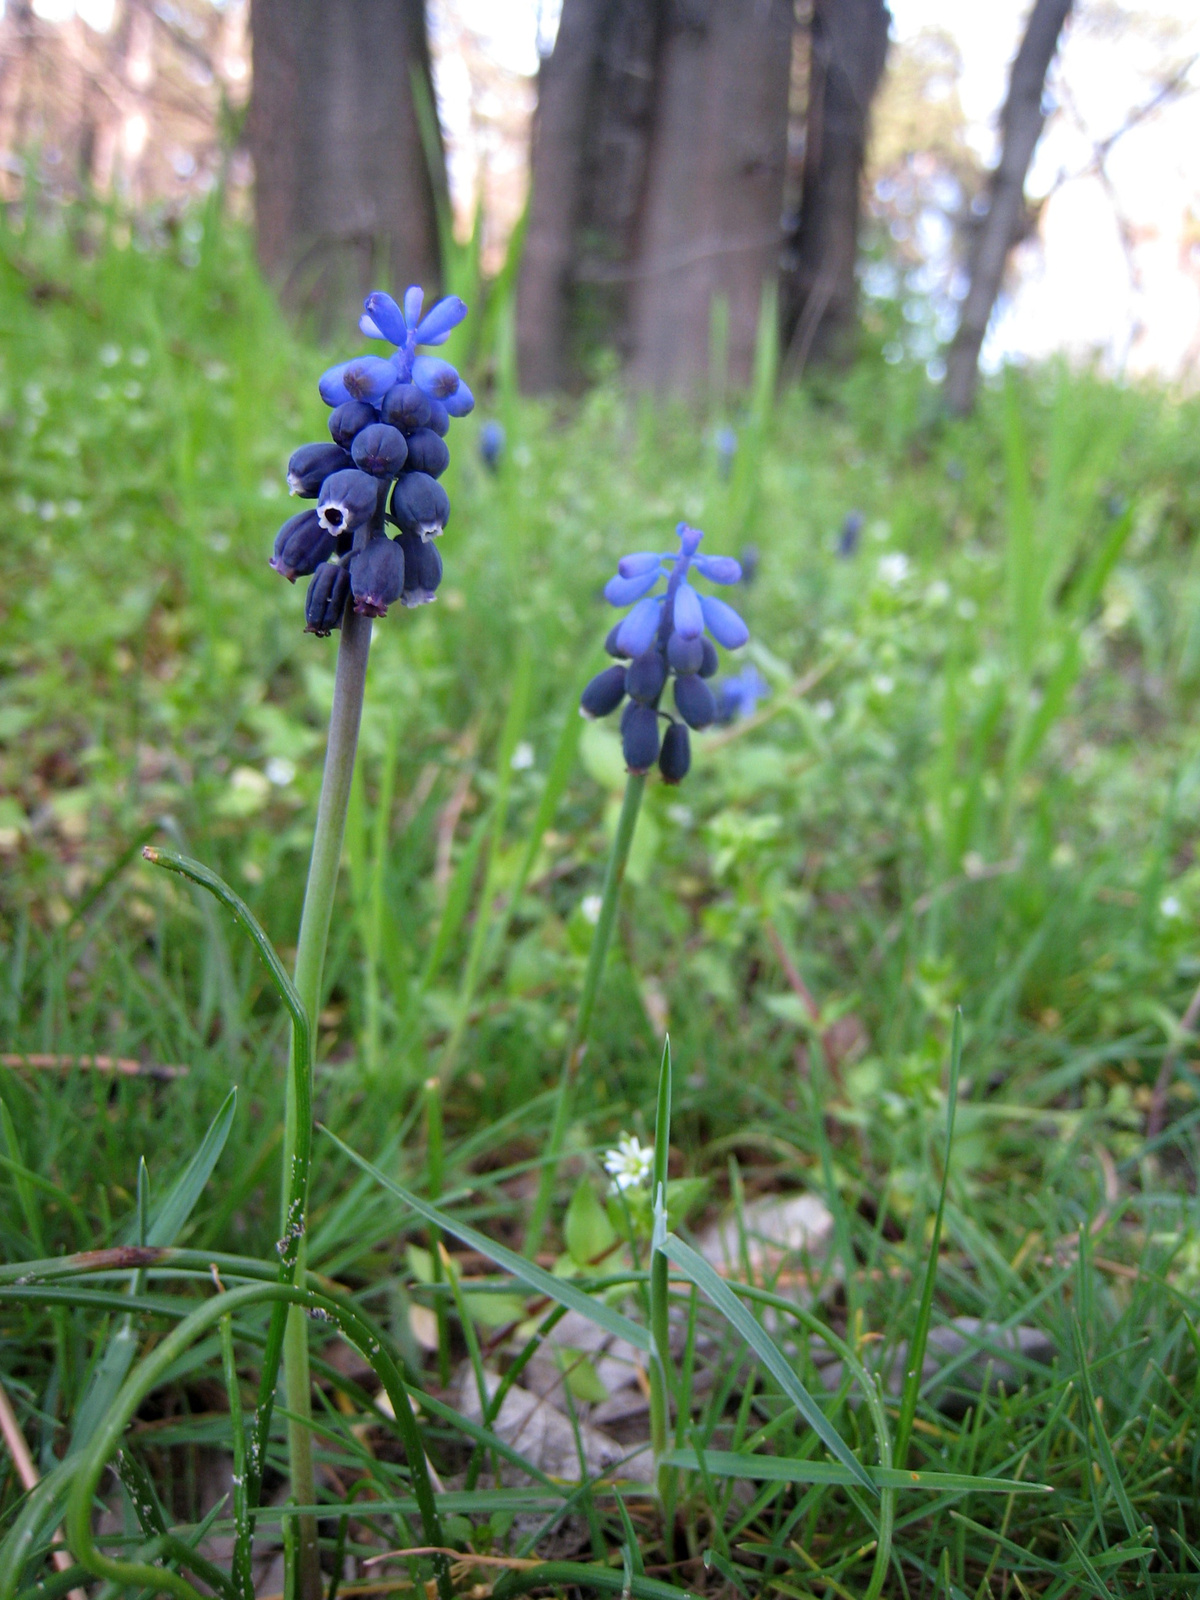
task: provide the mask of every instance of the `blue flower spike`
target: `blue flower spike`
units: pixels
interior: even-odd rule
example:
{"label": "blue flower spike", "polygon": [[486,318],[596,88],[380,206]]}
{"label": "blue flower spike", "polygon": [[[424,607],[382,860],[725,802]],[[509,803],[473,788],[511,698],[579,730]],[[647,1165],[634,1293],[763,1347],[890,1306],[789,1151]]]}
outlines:
{"label": "blue flower spike", "polygon": [[392,345],[391,355],[365,354],[331,367],[319,378],[318,389],[328,407],[331,441],[300,446],[288,462],[289,491],[317,504],[288,519],[276,535],[269,565],[289,581],[311,577],[305,604],[306,631],[323,637],[340,628],[350,607],[364,616],[383,616],[394,602],[409,607],[433,602],[442,579],[442,556],[434,543],[449,522],[450,502],[438,479],[450,463],[446,439],[452,418],[466,416],[474,408],[474,396],[450,362],[419,351],[444,344],[468,313],[458,296],[448,296],[425,309],[424,291],[416,284],[406,290],[401,303],[381,289],[367,295],[358,328],[365,337]]}
{"label": "blue flower spike", "polygon": [[[724,709],[707,682],[720,664],[714,640],[728,651],[740,648],[750,636],[743,620],[729,604],[694,587],[693,576],[718,585],[732,585],[742,580],[741,565],[731,557],[699,555],[702,532],[680,522],[677,528],[678,552],[639,552],[622,557],[603,594],[612,606],[631,608],[609,632],[605,649],[619,661],[593,678],[583,691],[579,710],[586,718],[606,717],[624,703],[620,730],[626,765],[631,773],[645,773],[656,761],[665,783],[678,784],[691,768],[690,732],[716,723]],[[669,679],[677,717],[660,705]],[[665,591],[654,592],[665,579]]]}

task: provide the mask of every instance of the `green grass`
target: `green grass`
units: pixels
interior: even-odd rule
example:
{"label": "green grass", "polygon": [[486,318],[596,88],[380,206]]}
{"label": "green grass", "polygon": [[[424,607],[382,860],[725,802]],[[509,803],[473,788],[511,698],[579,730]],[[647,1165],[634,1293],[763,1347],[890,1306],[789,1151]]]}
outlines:
{"label": "green grass", "polygon": [[[1197,1584],[1200,1253],[1194,1186],[1200,1084],[1185,1048],[1156,1148],[1143,1135],[1152,1085],[1200,974],[1200,876],[1191,844],[1200,814],[1200,415],[1195,404],[1047,368],[987,390],[975,421],[940,423],[922,374],[875,359],[767,405],[764,370],[730,484],[717,479],[709,414],[602,389],[561,410],[515,399],[501,305],[474,357],[485,404],[453,433],[446,582],[438,604],[379,624],[318,1048],[318,1118],[389,1181],[518,1251],[591,934],[581,903],[598,890],[624,778],[610,731],[589,727],[576,757],[574,704],[611,619],[597,594],[621,551],[663,546],[681,515],[705,528],[711,549],[761,552],[744,608],[772,695],[756,721],[703,739],[684,787],[649,786],[554,1209],[555,1247],[580,1176],[603,1192],[597,1153],[623,1129],[652,1133],[664,1018],[673,1041],[672,1175],[706,1179],[706,1201],[807,1186],[829,1202],[838,1228],[815,1320],[879,1371],[924,1324],[922,1290],[945,1176],[931,1327],[959,1313],[1041,1328],[1058,1351],[1052,1368],[1029,1363],[1015,1394],[991,1384],[961,1418],[918,1395],[903,1467],[1052,1485],[1052,1494],[895,1491],[891,1553],[877,1580],[887,1596],[1192,1595]],[[61,1456],[122,1308],[145,1337],[199,1305],[217,1252],[231,1283],[274,1249],[285,1022],[253,948],[203,893],[140,863],[146,838],[209,862],[244,898],[287,959],[298,923],[336,643],[302,636],[302,596],[266,569],[290,449],[324,429],[314,381],[329,357],[290,333],[251,267],[244,238],[211,215],[158,239],[88,216],[0,235],[0,467],[9,519],[0,555],[0,1039],[6,1052],[119,1055],[189,1068],[172,1081],[20,1068],[4,1072],[0,1234],[9,1264],[137,1239],[140,1157],[150,1173],[142,1222],[190,1161],[233,1084],[239,1099],[216,1170],[176,1238],[191,1254],[129,1286],[129,1272],[61,1291],[9,1285],[0,1316],[0,1371],[43,1474]],[[673,1529],[643,1500],[561,1489],[456,1488],[473,1446],[407,1329],[410,1300],[443,1305],[455,1364],[490,1333],[462,1327],[513,1281],[422,1285],[406,1245],[427,1246],[431,1223],[318,1135],[309,1262],[393,1336],[419,1389],[451,1541],[516,1552],[539,1525],[512,1522],[514,1503],[583,1528],[583,1560],[612,1558],[613,1582],[748,1595],[867,1594],[881,1505],[853,1483],[794,1480],[815,1439],[709,1301],[672,1278],[673,1301],[705,1336],[677,1369],[676,1452],[760,1452],[793,1475],[739,1484],[713,1469],[675,1472]],[[221,1348],[215,1330],[168,1374],[134,1447],[178,1537],[196,1520],[200,1445],[232,1446]],[[319,1456],[396,1508],[342,1529],[351,1550],[375,1527],[390,1546],[422,1543],[401,1450],[360,1441],[364,1391],[319,1360],[322,1326],[313,1324],[325,1400]],[[881,1462],[874,1414],[849,1380],[825,1414],[867,1467]],[[446,1135],[441,1183],[429,1183],[422,1084],[441,1067]],[[808,1323],[762,1316],[814,1394]],[[498,477],[480,467],[474,437],[484,415],[504,417],[509,449]],[[952,1019],[963,1010],[961,1090],[952,1146],[945,1142]],[[233,1355],[248,1398],[264,1321],[247,1312]],[[851,508],[866,517],[857,553],[838,558],[837,531]],[[5,1456],[0,1512],[11,1527],[22,1497]],[[886,1428],[908,1433],[908,1403],[885,1401]]]}

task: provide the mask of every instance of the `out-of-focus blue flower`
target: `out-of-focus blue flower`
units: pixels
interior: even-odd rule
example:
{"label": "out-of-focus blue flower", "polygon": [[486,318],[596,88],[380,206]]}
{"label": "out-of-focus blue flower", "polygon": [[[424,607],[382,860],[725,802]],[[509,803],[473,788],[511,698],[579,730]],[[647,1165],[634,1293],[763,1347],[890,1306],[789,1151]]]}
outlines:
{"label": "out-of-focus blue flower", "polygon": [[497,421],[489,418],[480,429],[478,443],[480,456],[485,466],[493,472],[497,471],[504,452],[506,437],[504,427]]}
{"label": "out-of-focus blue flower", "polygon": [[[392,344],[391,356],[362,355],[329,368],[319,380],[319,391],[331,410],[329,425],[332,442],[302,446],[289,461],[288,480],[291,492],[318,500],[316,509],[289,520],[277,535],[270,565],[289,579],[312,574],[305,608],[308,631],[324,635],[339,627],[349,600],[360,613],[381,617],[396,599],[413,606],[433,600],[442,577],[442,556],[429,541],[440,536],[449,519],[449,500],[436,479],[450,464],[446,438],[452,417],[466,416],[475,404],[470,390],[450,363],[419,350],[443,344],[468,312],[464,302],[451,295],[425,311],[421,287],[410,286],[400,303],[380,290],[367,296],[359,326],[365,336]],[[390,519],[400,531],[390,540],[385,525]]]}
{"label": "out-of-focus blue flower", "polygon": [[[581,698],[581,712],[590,718],[608,715],[628,697],[621,723],[622,744],[629,771],[643,773],[657,760],[665,781],[678,783],[690,767],[690,743],[687,728],[702,729],[716,720],[719,708],[706,680],[714,674],[719,662],[712,638],[729,650],[739,648],[749,638],[745,622],[731,607],[714,596],[698,592],[690,580],[692,573],[715,584],[737,583],[742,576],[739,563],[728,557],[699,555],[702,532],[682,523],[677,525],[678,552],[639,552],[622,557],[604,592],[610,604],[632,608],[607,636],[606,650],[630,664],[608,668],[588,683]],[[674,676],[673,698],[681,723],[659,707],[668,680]],[[660,742],[659,719],[667,722],[667,734]],[[665,578],[665,592],[653,592]]]}
{"label": "out-of-focus blue flower", "polygon": [[717,458],[718,474],[722,481],[727,481],[731,474],[733,462],[738,446],[738,436],[733,428],[726,426],[717,429],[713,439]]}
{"label": "out-of-focus blue flower", "polygon": [[848,559],[856,553],[865,521],[863,514],[856,510],[850,510],[844,520],[838,537],[837,554],[843,559]]}
{"label": "out-of-focus blue flower", "polygon": [[747,665],[737,674],[720,682],[717,686],[717,720],[722,723],[728,723],[737,719],[753,715],[760,700],[767,698],[770,694],[770,686],[753,665]]}

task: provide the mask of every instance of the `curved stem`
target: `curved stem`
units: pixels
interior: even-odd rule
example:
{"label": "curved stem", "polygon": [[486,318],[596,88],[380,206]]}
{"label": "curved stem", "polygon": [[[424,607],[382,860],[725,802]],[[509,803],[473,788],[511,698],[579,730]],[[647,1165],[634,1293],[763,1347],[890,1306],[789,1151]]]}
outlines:
{"label": "curved stem", "polygon": [[[323,974],[361,718],[372,629],[371,618],[356,615],[348,601],[341,629],[326,757],[297,948],[295,983],[315,1045]],[[288,1412],[288,1449],[293,1493],[300,1504],[316,1504],[311,1427],[311,1393],[306,1322],[302,1311],[294,1305],[288,1312],[282,1347]],[[304,1142],[311,1136],[311,1119],[295,1090],[295,1034],[285,1110],[281,1236],[286,1240],[299,1230],[296,1279],[303,1283],[306,1264],[304,1216],[289,1215],[290,1176]],[[320,1600],[322,1590],[315,1517],[303,1516],[298,1527],[298,1600]],[[261,1454],[254,1465],[261,1471]],[[257,1430],[265,1449],[265,1435]]]}
{"label": "curved stem", "polygon": [[[425,1535],[430,1545],[444,1544],[420,1434],[404,1379],[375,1330],[357,1312],[334,1297],[288,1284],[249,1284],[214,1296],[186,1317],[130,1373],[79,1460],[73,1478],[66,1520],[71,1553],[93,1574],[123,1587],[150,1587],[154,1593],[168,1593],[180,1600],[202,1600],[197,1591],[183,1576],[163,1568],[108,1556],[97,1548],[92,1528],[92,1503],[106,1465],[119,1446],[125,1429],[141,1403],[186,1350],[216,1323],[258,1303],[286,1304],[303,1317],[306,1308],[326,1314],[364,1355],[383,1381],[404,1446]],[[452,1600],[448,1563],[441,1555],[434,1560],[441,1600]]]}
{"label": "curved stem", "polygon": [[567,1130],[573,1081],[586,1051],[588,1035],[608,952],[620,894],[646,782],[646,773],[629,773],[618,825],[606,868],[600,911],[593,934],[579,1007],[562,1066],[549,1145],[526,1238],[525,1255],[534,1256],[539,1248],[552,1197],[558,1162]]}

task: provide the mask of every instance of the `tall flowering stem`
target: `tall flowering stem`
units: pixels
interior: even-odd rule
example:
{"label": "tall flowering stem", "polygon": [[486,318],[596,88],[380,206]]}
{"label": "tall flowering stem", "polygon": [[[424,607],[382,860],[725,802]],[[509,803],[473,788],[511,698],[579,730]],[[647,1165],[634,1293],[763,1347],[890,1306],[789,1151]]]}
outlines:
{"label": "tall flowering stem", "polygon": [[[449,499],[438,480],[450,461],[445,438],[451,419],[469,413],[474,399],[452,365],[419,349],[442,344],[467,311],[462,301],[450,296],[423,315],[423,291],[413,285],[400,304],[378,290],[367,297],[359,330],[394,347],[389,356],[362,356],[327,370],[317,386],[330,411],[329,440],[304,445],[294,452],[288,464],[288,488],[316,505],[291,517],[276,535],[270,565],[286,579],[310,578],[305,604],[306,631],[323,637],[341,631],[325,765],[297,948],[295,987],[315,1041],[325,961],[362,713],[373,618],[385,616],[390,605],[416,606],[434,601],[444,571],[437,543],[450,517]],[[292,1495],[301,1506],[316,1503],[307,1325],[303,1307],[279,1303],[269,1332],[251,1462],[255,1503],[259,1489],[278,1362],[282,1352],[288,1413],[288,1447]],[[311,1144],[312,1054],[299,1061],[295,1033],[285,1105],[281,1253],[302,1285],[306,1266],[306,1197]],[[322,1590],[316,1518],[307,1514],[297,1518],[295,1547],[297,1600],[320,1600]],[[249,1551],[241,1550],[235,1564],[244,1577]]]}
{"label": "tall flowering stem", "polygon": [[[560,1076],[551,1136],[526,1239],[526,1253],[533,1255],[541,1243],[569,1118],[573,1083],[583,1058],[648,772],[656,764],[664,782],[678,785],[691,769],[690,731],[706,728],[718,719],[719,705],[708,683],[719,667],[716,643],[731,651],[745,644],[749,635],[743,619],[721,599],[696,591],[694,575],[718,585],[736,584],[744,574],[733,558],[699,554],[703,533],[681,522],[676,529],[677,551],[640,552],[622,557],[604,592],[610,605],[632,608],[609,632],[605,648],[617,662],[591,680],[581,695],[580,711],[588,719],[608,716],[622,706],[621,744],[629,775],[619,822],[606,870],[600,913],[594,930],[581,999]],[[673,683],[674,714],[661,705],[668,683]]]}
{"label": "tall flowering stem", "polygon": [[526,1240],[527,1254],[534,1255],[539,1247],[553,1195],[557,1168],[569,1122],[573,1084],[585,1053],[592,1018],[606,962],[620,895],[646,782],[646,773],[629,773],[618,825],[606,868],[600,911],[593,932],[581,997],[560,1074],[551,1133]]}

